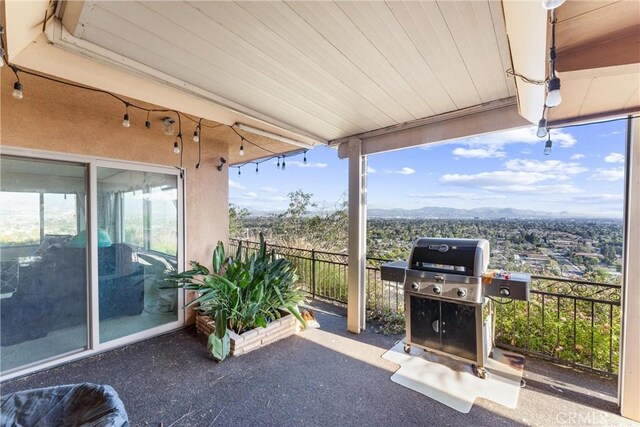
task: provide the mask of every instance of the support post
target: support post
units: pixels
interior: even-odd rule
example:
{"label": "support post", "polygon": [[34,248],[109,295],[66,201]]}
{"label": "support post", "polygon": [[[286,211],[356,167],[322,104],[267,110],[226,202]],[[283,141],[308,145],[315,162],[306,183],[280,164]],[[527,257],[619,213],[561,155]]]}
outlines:
{"label": "support post", "polygon": [[316,297],[316,253],[315,249],[312,249],[312,257],[311,255],[312,261],[312,298],[315,299]]}
{"label": "support post", "polygon": [[622,308],[622,316],[619,380],[619,403],[622,416],[640,422],[640,354],[640,119],[629,117],[627,129],[626,190],[623,267]]}
{"label": "support post", "polygon": [[348,212],[349,220],[348,271],[348,287],[347,330],[357,334],[365,329],[365,294],[366,282],[365,278],[366,266],[366,159],[362,154],[362,142],[358,139],[348,140],[349,176],[348,190],[349,198],[349,207]]}

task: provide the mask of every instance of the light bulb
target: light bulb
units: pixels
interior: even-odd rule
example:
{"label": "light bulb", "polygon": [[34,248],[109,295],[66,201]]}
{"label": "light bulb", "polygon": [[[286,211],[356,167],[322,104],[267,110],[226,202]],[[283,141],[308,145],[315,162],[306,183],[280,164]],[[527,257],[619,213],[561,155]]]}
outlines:
{"label": "light bulb", "polygon": [[239,167],[238,170],[238,175],[241,175],[241,171]]}
{"label": "light bulb", "polygon": [[547,136],[547,121],[544,117],[539,120],[539,122],[537,132],[537,136],[540,138]]}
{"label": "light bulb", "polygon": [[549,136],[545,144],[544,153],[545,155],[549,155],[551,153],[552,149],[552,141],[549,133]]}
{"label": "light bulb", "polygon": [[259,172],[259,168],[257,163],[256,166],[256,171],[255,169],[257,175]]}
{"label": "light bulb", "polygon": [[304,153],[303,162],[305,164],[307,164],[307,161],[306,152]]}
{"label": "light bulb", "polygon": [[243,145],[241,145],[239,151],[239,155],[242,156],[244,155],[244,150]]}
{"label": "light bulb", "polygon": [[128,113],[125,113],[123,118],[123,122],[122,123],[123,127],[128,128],[130,127],[130,122]]}
{"label": "light bulb", "polygon": [[173,153],[174,152],[176,154],[180,154],[180,147],[177,140],[174,143]]}
{"label": "light bulb", "polygon": [[23,85],[18,81],[14,83],[12,94],[13,97],[18,100],[23,99]]}
{"label": "light bulb", "polygon": [[193,141],[197,143],[201,142],[200,141],[200,138],[198,130],[198,128],[195,129],[193,136]]}
{"label": "light bulb", "polygon": [[277,165],[276,165],[279,170],[280,166],[280,157],[278,157],[277,160]]}
{"label": "light bulb", "polygon": [[176,121],[168,117],[163,118],[163,132],[165,135],[172,136],[174,133],[174,127],[173,125]]}
{"label": "light bulb", "polygon": [[561,102],[560,83],[560,79],[557,77],[553,77],[548,83],[548,91],[545,104],[550,108],[558,106]]}
{"label": "light bulb", "polygon": [[145,123],[145,127],[148,129],[152,128],[151,127],[151,122],[148,120],[146,120]]}
{"label": "light bulb", "polygon": [[284,158],[283,159],[282,166],[282,170],[285,170],[286,168],[286,164]]}
{"label": "light bulb", "polygon": [[547,10],[550,10],[555,9],[563,4],[566,0],[542,0],[542,7]]}

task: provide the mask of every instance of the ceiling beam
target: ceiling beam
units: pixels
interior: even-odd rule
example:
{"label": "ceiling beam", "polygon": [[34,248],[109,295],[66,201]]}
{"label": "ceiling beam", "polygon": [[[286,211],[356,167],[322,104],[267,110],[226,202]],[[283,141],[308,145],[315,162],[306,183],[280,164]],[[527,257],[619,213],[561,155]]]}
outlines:
{"label": "ceiling beam", "polygon": [[[502,3],[514,72],[533,80],[545,80],[547,63],[547,12],[541,5],[539,1],[528,1],[504,0]],[[530,84],[515,78],[520,114],[531,123],[537,123],[541,116],[545,99],[545,91],[544,86]]]}
{"label": "ceiling beam", "polygon": [[[478,111],[456,117],[443,117],[439,120],[386,133],[380,134],[359,135],[358,138],[362,140],[362,154],[367,155],[414,147],[430,143],[440,142],[479,135],[498,131],[502,131],[530,125],[528,121],[520,116],[516,103]],[[338,155],[341,159],[348,158],[348,143],[344,142],[339,145]]]}
{"label": "ceiling beam", "polygon": [[632,64],[640,64],[640,24],[614,37],[609,37],[599,42],[589,43],[588,45],[559,52],[556,63],[556,70],[559,72],[565,72]]}

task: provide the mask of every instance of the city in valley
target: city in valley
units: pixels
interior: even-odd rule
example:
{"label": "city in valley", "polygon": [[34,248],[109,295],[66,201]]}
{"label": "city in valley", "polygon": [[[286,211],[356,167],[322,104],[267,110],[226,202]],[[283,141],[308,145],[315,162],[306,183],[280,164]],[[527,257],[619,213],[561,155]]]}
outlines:
{"label": "city in valley", "polygon": [[[486,238],[491,244],[490,268],[530,272],[538,275],[580,278],[616,283],[620,281],[621,260],[623,243],[622,220],[606,219],[536,217],[532,218],[417,218],[370,216],[367,223],[367,257],[389,259],[406,259],[413,241],[420,236],[470,238]],[[231,207],[231,237],[248,240],[256,240],[259,232],[263,231],[269,242],[286,246],[346,253],[348,224],[345,210],[317,213],[292,209],[280,214],[251,215],[248,210]]]}

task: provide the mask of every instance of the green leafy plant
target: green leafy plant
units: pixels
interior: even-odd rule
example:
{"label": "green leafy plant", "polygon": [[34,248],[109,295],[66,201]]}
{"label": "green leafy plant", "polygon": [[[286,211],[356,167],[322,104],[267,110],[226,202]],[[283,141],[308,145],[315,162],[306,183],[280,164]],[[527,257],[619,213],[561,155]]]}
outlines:
{"label": "green leafy plant", "polygon": [[373,309],[367,311],[367,320],[377,326],[379,327],[374,330],[385,335],[398,335],[404,333],[405,329],[405,319],[403,313],[398,312],[387,308],[381,309]]}
{"label": "green leafy plant", "polygon": [[199,296],[187,305],[215,319],[215,328],[208,341],[208,346],[214,358],[221,361],[230,353],[229,329],[239,334],[259,326],[266,327],[268,323],[281,317],[283,311],[291,313],[305,326],[305,322],[296,308],[304,299],[304,292],[297,287],[298,276],[290,261],[276,256],[275,252],[267,252],[265,239],[261,233],[259,251],[251,253],[239,245],[234,257],[226,256],[223,243],[219,241],[212,255],[212,270],[195,261],[190,262],[190,270],[168,276],[165,280],[180,288],[196,291]]}

